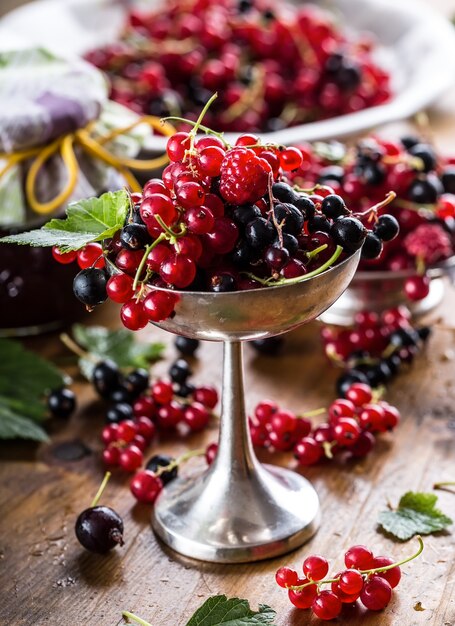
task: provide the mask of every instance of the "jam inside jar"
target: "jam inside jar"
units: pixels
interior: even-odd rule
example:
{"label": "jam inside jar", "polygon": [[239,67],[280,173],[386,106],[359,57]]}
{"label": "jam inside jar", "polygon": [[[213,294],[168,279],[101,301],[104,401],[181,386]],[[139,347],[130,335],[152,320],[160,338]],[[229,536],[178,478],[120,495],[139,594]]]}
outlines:
{"label": "jam inside jar", "polygon": [[[77,264],[62,265],[56,262],[49,247],[45,248],[0,243],[0,337],[34,335],[54,330],[75,320],[81,313],[72,291],[72,281],[78,270]],[[5,236],[41,226],[47,219],[38,224],[35,219],[33,224],[17,226],[0,226],[0,236]]]}

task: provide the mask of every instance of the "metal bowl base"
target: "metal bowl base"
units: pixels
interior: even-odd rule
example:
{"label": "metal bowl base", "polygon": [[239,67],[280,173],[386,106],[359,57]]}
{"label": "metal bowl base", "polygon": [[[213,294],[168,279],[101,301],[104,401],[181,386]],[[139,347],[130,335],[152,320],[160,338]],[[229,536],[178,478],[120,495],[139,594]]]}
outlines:
{"label": "metal bowl base", "polygon": [[257,561],[278,556],[295,549],[311,538],[318,528],[320,520],[320,510],[318,497],[314,489],[307,480],[295,472],[275,466],[263,466],[257,463],[253,473],[241,480],[219,467],[211,468],[199,476],[180,478],[167,485],[155,504],[152,521],[155,532],[170,547],[181,554],[195,559],[221,563],[236,563]]}

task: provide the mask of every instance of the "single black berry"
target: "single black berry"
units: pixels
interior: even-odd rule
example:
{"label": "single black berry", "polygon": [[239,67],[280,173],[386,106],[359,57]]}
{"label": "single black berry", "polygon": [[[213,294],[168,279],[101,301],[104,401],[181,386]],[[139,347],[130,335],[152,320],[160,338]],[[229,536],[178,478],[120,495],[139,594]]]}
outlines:
{"label": "single black berry", "polygon": [[316,215],[308,220],[307,227],[308,225],[308,231],[311,233],[318,231],[329,233],[331,229],[331,224],[329,220],[325,217],[321,215]]}
{"label": "single black berry", "polygon": [[123,247],[129,250],[136,250],[143,249],[150,239],[146,226],[132,222],[123,228],[120,233],[120,241]]}
{"label": "single black berry", "polygon": [[185,337],[181,336],[177,336],[175,340],[175,346],[178,351],[182,354],[188,356],[193,356],[199,346],[199,340]]}
{"label": "single black berry", "polygon": [[47,405],[50,412],[54,417],[64,418],[69,417],[76,407],[76,398],[74,392],[66,388],[61,388],[51,391],[47,399]]}
{"label": "single black berry", "polygon": [[362,245],[367,235],[367,231],[363,225],[358,219],[351,217],[341,217],[336,220],[331,227],[330,232],[335,242],[349,252],[353,252],[359,249]]}
{"label": "single black berry", "polygon": [[80,271],[75,277],[73,283],[73,291],[75,296],[84,304],[88,307],[93,307],[105,302],[107,297],[106,287],[108,278],[104,270],[96,268],[87,268]]}
{"label": "single black berry", "polygon": [[134,399],[135,396],[132,394],[130,392],[122,383],[121,386],[111,392],[107,397],[109,401],[115,404],[122,403],[131,403]]}
{"label": "single black berry", "polygon": [[95,506],[85,510],[78,516],[75,527],[76,536],[83,547],[91,552],[103,554],[108,552],[118,545],[123,545],[123,532],[124,528],[122,518],[112,508],[104,506]]}
{"label": "single black berry", "polygon": [[445,193],[455,194],[455,166],[450,166],[443,170],[441,177],[441,180]]}
{"label": "single black berry", "polygon": [[434,204],[437,200],[438,196],[442,193],[443,189],[442,184],[438,178],[434,174],[430,174],[423,178],[419,178],[413,181],[408,191],[409,199],[413,202],[420,204]]}
{"label": "single black berry", "polygon": [[134,396],[137,396],[148,388],[150,380],[149,373],[145,368],[139,368],[129,373],[126,377],[123,384],[130,394]]}
{"label": "single black berry", "polygon": [[293,204],[287,203],[280,203],[275,206],[273,210],[276,222],[281,225],[282,231],[294,235],[298,235],[302,230],[304,219],[303,215]]}
{"label": "single black berry", "polygon": [[329,218],[335,219],[343,215],[349,214],[349,210],[348,210],[342,197],[338,195],[334,194],[330,194],[324,198],[321,207],[322,212]]}
{"label": "single black berry", "polygon": [[412,155],[419,158],[422,162],[423,166],[423,170],[420,171],[428,172],[436,168],[437,161],[435,153],[432,147],[427,144],[419,143],[409,148],[408,152]]}
{"label": "single black berry", "polygon": [[342,65],[337,73],[335,74],[334,79],[341,91],[352,91],[356,89],[360,84],[362,76],[360,68],[356,65],[347,63]]}
{"label": "single black berry", "polygon": [[412,136],[405,136],[400,139],[403,146],[406,150],[408,150],[419,143],[420,141],[418,137]]}
{"label": "single black berry", "polygon": [[276,337],[272,337],[263,339],[253,340],[251,343],[255,350],[261,354],[272,356],[276,356],[281,350],[284,344],[284,338],[280,336]]}
{"label": "single black berry", "polygon": [[311,199],[304,195],[297,194],[296,198],[293,202],[294,206],[301,211],[305,219],[310,219],[314,217],[316,208],[314,203]]}
{"label": "single black berry", "polygon": [[384,214],[379,217],[373,229],[374,234],[378,237],[383,241],[390,241],[394,239],[398,234],[400,229],[399,224],[396,218],[389,214]]}
{"label": "single black berry", "polygon": [[192,372],[189,365],[186,360],[182,359],[178,359],[169,367],[169,375],[171,379],[174,383],[181,384],[185,383],[187,379],[191,376]]}
{"label": "single black berry", "polygon": [[276,235],[276,232],[272,222],[262,217],[254,219],[246,225],[245,232],[245,238],[252,248],[258,249],[262,249],[272,242]]}
{"label": "single black berry", "polygon": [[215,275],[211,278],[209,287],[211,292],[220,293],[236,291],[237,285],[235,278],[229,273],[222,272]]}
{"label": "single black berry", "polygon": [[261,212],[259,208],[254,205],[241,205],[233,208],[232,211],[232,216],[235,222],[238,224],[244,225],[258,217],[261,217]]}
{"label": "single black berry", "polygon": [[273,243],[273,247],[283,248],[292,256],[297,252],[299,245],[297,238],[295,236],[288,233],[282,233],[281,240],[278,236]]}
{"label": "single black berry", "polygon": [[381,239],[373,233],[369,232],[366,237],[362,247],[361,257],[365,259],[369,259],[369,260],[378,258],[382,252],[383,246]]}
{"label": "single black berry", "polygon": [[120,402],[109,408],[106,414],[106,422],[110,424],[117,423],[129,419],[133,418],[133,410],[131,405],[124,402]]}
{"label": "single black berry", "polygon": [[[161,454],[156,454],[147,462],[146,469],[151,471],[155,473],[160,467],[165,467],[175,460],[173,457],[167,455]],[[165,471],[159,476],[164,486],[177,477],[178,473],[178,468],[176,465],[174,468],[168,471]]]}
{"label": "single black berry", "polygon": [[105,398],[109,397],[112,392],[119,388],[122,382],[122,375],[116,363],[111,360],[105,360],[100,362],[94,367],[92,375],[92,381],[96,389],[101,396]]}
{"label": "single black berry", "polygon": [[427,341],[432,332],[431,327],[425,326],[418,329],[417,330],[418,333],[420,338],[423,342]]}
{"label": "single black berry", "polygon": [[361,371],[357,369],[352,369],[342,375],[337,379],[336,386],[336,390],[339,397],[344,397],[346,392],[353,383],[359,382],[368,384],[368,379],[366,375]]}
{"label": "single black berry", "polygon": [[192,384],[188,382],[179,385],[176,390],[176,395],[182,397],[182,398],[186,398],[192,395],[195,390],[196,387]]}
{"label": "single black berry", "polygon": [[318,182],[320,184],[330,184],[330,182],[337,182],[343,185],[345,173],[343,167],[336,165],[331,166],[327,166],[321,169],[319,173]]}
{"label": "single black berry", "polygon": [[281,202],[294,204],[297,195],[291,186],[286,183],[282,182],[275,182],[272,186],[272,193],[274,198]]}

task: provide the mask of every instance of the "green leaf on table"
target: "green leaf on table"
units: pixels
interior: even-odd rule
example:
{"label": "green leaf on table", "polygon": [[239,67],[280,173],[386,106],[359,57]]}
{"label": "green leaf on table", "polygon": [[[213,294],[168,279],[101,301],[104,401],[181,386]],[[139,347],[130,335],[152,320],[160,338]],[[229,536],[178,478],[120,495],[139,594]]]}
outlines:
{"label": "green leaf on table", "polygon": [[249,626],[272,625],[277,613],[267,605],[259,605],[259,611],[252,611],[247,600],[236,598],[228,598],[224,595],[219,595],[210,598],[195,612],[186,625],[187,626]]}
{"label": "green leaf on table", "polygon": [[47,438],[43,429],[33,422],[44,420],[47,416],[47,411],[43,400],[46,392],[62,386],[64,381],[62,375],[51,363],[31,352],[24,349],[20,343],[14,341],[2,339],[0,343],[0,438],[7,439],[18,437],[42,441]]}
{"label": "green leaf on table", "polygon": [[437,496],[431,493],[411,492],[407,492],[402,497],[396,510],[383,511],[379,514],[378,523],[384,530],[400,540],[404,541],[409,539],[416,535],[426,535],[443,530],[454,522],[449,517],[436,508]]}
{"label": "green leaf on table", "polygon": [[154,362],[161,358],[165,347],[164,343],[142,343],[137,340],[134,333],[126,329],[111,330],[102,326],[86,326],[77,324],[72,327],[74,340],[89,354],[88,358],[82,358],[79,362],[82,374],[90,380],[95,363],[105,359],[111,359],[121,368],[148,368]]}
{"label": "green leaf on table", "polygon": [[64,252],[80,249],[88,243],[100,241],[111,238],[115,233],[123,227],[130,205],[129,197],[125,189],[114,192],[109,192],[97,197],[82,200],[68,205],[65,219],[52,219],[48,222],[42,228],[1,238],[0,242],[36,246],[57,246]]}

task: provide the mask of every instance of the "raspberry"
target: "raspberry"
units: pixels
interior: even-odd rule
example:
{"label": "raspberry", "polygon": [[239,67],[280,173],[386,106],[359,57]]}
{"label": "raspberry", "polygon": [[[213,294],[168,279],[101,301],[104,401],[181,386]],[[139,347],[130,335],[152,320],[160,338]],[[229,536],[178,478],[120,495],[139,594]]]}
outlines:
{"label": "raspberry", "polygon": [[422,224],[406,236],[403,243],[406,250],[411,256],[422,258],[426,265],[430,265],[447,258],[452,255],[452,248],[450,238],[440,225],[436,224]]}
{"label": "raspberry", "polygon": [[227,202],[240,205],[257,202],[266,192],[271,168],[267,169],[265,160],[258,158],[252,149],[241,148],[235,148],[228,152],[222,162],[221,170],[220,193]]}

